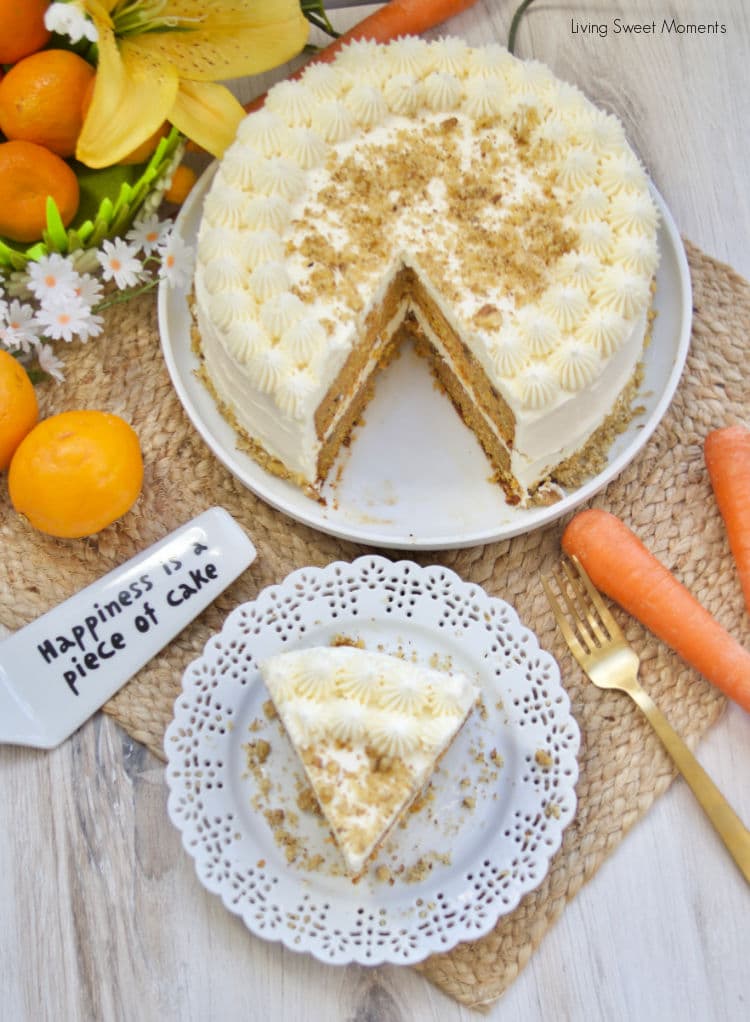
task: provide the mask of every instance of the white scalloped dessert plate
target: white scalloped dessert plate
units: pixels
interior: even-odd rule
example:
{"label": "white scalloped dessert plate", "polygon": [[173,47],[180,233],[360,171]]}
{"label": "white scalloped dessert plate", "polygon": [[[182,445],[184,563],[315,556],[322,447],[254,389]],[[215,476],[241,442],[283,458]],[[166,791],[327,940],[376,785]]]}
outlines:
{"label": "white scalloped dessert plate", "polygon": [[[540,884],[575,812],[580,735],[554,661],[508,605],[442,567],[369,556],[293,572],[282,584],[264,589],[255,601],[238,607],[187,670],[165,738],[170,815],[204,885],[256,935],[333,964],[414,963],[435,952],[484,935],[530,891]],[[440,764],[418,808],[390,837],[369,870],[356,885],[344,874],[342,860],[321,817],[298,801],[305,786],[303,770],[277,719],[267,715],[269,697],[257,668],[260,661],[279,650],[329,644],[342,635],[375,649],[466,672],[482,689],[482,709],[474,711]]]}
{"label": "white scalloped dessert plate", "polygon": [[[474,436],[453,410],[448,398],[437,389],[426,362],[408,349],[380,375],[373,399],[365,411],[365,427],[356,429],[352,445],[344,448],[323,489],[324,503],[309,498],[292,484],[269,473],[237,446],[237,435],[220,414],[212,398],[196,376],[198,361],[191,347],[191,322],[187,288],[160,287],[159,322],[164,356],[177,393],[196,429],[223,464],[245,485],[273,507],[310,526],[339,537],[378,546],[405,549],[444,549],[481,544],[527,532],[560,517],[588,499],[619,474],[644,446],[668,408],[682,372],[689,345],[692,309],[689,269],[680,235],[661,196],[653,189],[661,217],[658,241],[662,258],[657,272],[653,337],[644,355],[645,377],[637,402],[645,409],[613,443],[604,470],[551,506],[526,508],[508,506],[498,485],[492,482],[490,465]],[[180,212],[175,229],[188,245],[195,243],[204,199],[214,167],[205,173]]]}

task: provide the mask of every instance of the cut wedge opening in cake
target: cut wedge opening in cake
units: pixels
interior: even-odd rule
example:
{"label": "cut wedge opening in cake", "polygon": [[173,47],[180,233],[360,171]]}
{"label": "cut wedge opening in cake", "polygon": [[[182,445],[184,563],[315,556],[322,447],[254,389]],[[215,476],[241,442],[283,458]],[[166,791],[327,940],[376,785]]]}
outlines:
{"label": "cut wedge opening in cake", "polygon": [[646,175],[617,121],[538,63],[518,61],[499,46],[471,49],[460,41],[406,39],[387,45],[347,46],[321,76],[319,67],[271,89],[265,108],[246,117],[207,194],[199,236],[194,299],[203,379],[251,452],[265,467],[316,494],[370,397],[376,370],[387,363],[405,336],[411,335],[485,453],[510,502],[526,501],[557,472],[570,481],[585,446],[611,441],[614,420],[628,415],[622,398],[632,392],[647,335],[657,253],[657,214]]}
{"label": "cut wedge opening in cake", "polygon": [[476,685],[460,672],[445,673],[391,656],[351,647],[316,647],[272,656],[261,665],[261,673],[289,739],[297,752],[312,790],[340,850],[352,880],[360,877],[397,823],[427,785],[439,762],[465,723],[480,694]]}
{"label": "cut wedge opening in cake", "polygon": [[403,343],[413,342],[416,352],[427,359],[434,374],[461,417],[480,443],[509,499],[515,502],[522,497],[511,473],[510,454],[513,443],[515,421],[511,410],[492,384],[482,367],[471,359],[465,346],[431,293],[425,277],[422,282],[406,256],[387,289],[381,306],[372,313],[362,328],[362,341],[353,351],[318,408],[315,419],[317,435],[321,443],[317,468],[318,480],[326,479],[342,446],[346,442],[373,394],[375,377],[380,370],[388,365]]}

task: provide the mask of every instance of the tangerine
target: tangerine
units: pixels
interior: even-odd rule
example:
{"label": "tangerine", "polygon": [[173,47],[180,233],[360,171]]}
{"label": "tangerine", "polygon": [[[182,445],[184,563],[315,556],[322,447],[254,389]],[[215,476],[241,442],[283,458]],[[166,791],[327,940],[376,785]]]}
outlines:
{"label": "tangerine", "polygon": [[82,100],[96,71],[89,63],[76,54],[66,50],[52,49],[38,52],[24,58],[11,68],[0,83],[0,129],[8,139],[29,141],[44,146],[60,156],[67,157],[74,155],[78,138],[83,124]]}
{"label": "tangerine", "polygon": [[17,242],[33,242],[40,239],[47,222],[46,205],[48,197],[53,197],[65,227],[71,222],[78,208],[80,195],[78,180],[74,172],[66,162],[49,150],[34,143],[20,140],[0,143],[0,235]]}
{"label": "tangerine", "polygon": [[51,35],[44,23],[44,15],[50,0],[0,0],[0,64],[11,64],[37,51],[47,43]]}
{"label": "tangerine", "polygon": [[175,169],[170,185],[165,192],[164,197],[166,201],[178,205],[184,202],[197,180],[197,174],[193,169],[182,164]]}
{"label": "tangerine", "polygon": [[13,506],[38,530],[61,538],[77,538],[94,534],[109,525],[128,511],[140,494],[143,478],[143,462],[138,437],[129,424],[116,415],[97,410],[79,410],[64,412],[43,420],[31,430],[18,447],[12,459],[8,476],[9,492]]}
{"label": "tangerine", "polygon": [[38,419],[38,407],[35,389],[22,365],[8,351],[0,350],[0,472],[7,468],[16,449],[24,437],[31,431]]}

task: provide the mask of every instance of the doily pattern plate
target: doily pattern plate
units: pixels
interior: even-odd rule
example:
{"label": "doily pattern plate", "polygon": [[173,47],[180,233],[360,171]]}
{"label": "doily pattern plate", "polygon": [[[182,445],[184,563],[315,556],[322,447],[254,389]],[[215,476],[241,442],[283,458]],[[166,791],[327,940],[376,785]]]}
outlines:
{"label": "doily pattern plate", "polygon": [[[187,669],[165,741],[169,795],[168,810],[202,882],[257,935],[331,963],[410,964],[466,940],[479,939],[541,882],[575,812],[579,733],[553,657],[544,652],[510,606],[441,566],[421,567],[412,562],[365,556],[351,562],[301,569],[232,612],[221,631]],[[320,815],[312,810],[301,767],[270,706],[257,664],[276,651],[339,641],[360,642],[366,647],[470,674],[482,688],[482,702],[445,756],[430,785],[402,826],[397,827],[366,875],[355,885],[344,875],[341,858]]]}

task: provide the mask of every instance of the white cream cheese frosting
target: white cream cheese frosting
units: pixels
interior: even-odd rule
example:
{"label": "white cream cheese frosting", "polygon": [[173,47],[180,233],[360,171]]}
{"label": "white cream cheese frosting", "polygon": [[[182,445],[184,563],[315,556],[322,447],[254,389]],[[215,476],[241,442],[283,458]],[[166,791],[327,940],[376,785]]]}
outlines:
{"label": "white cream cheese frosting", "polygon": [[385,654],[352,647],[315,647],[278,654],[261,663],[261,674],[290,739],[300,757],[314,793],[340,847],[350,873],[356,877],[403,811],[425,787],[439,759],[464,723],[480,695],[478,687],[462,672],[446,673]]}
{"label": "white cream cheese frosting", "polygon": [[[231,410],[234,422],[300,481],[317,485],[317,457],[328,436],[318,436],[314,415],[399,271],[407,267],[485,374],[514,419],[513,437],[497,437],[508,448],[512,470],[522,490],[532,489],[596,431],[631,378],[642,352],[652,279],[658,260],[656,237],[658,218],[645,172],[627,143],[621,125],[540,64],[521,62],[497,45],[474,49],[449,37],[431,43],[407,37],[389,45],[350,43],[330,65],[309,68],[298,82],[283,82],[271,89],[265,107],[244,119],[207,194],[199,235],[194,297],[206,371],[217,398]],[[418,302],[406,302],[398,316],[413,312],[431,342],[439,342]]]}

